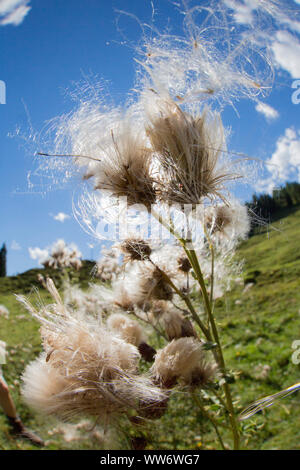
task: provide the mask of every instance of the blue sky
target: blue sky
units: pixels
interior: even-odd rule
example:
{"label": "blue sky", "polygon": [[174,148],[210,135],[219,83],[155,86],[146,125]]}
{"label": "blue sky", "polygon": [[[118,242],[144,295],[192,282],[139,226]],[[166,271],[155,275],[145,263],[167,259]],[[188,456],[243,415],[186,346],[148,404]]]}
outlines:
{"label": "blue sky", "polygon": [[[84,232],[72,215],[72,199],[74,186],[51,190],[45,187],[42,195],[39,187],[29,188],[27,174],[34,169],[34,152],[43,149],[35,148],[21,138],[29,135],[31,127],[36,131],[41,130],[46,122],[56,116],[71,110],[73,105],[66,92],[85,76],[96,75],[107,81],[107,88],[117,104],[134,84],[135,69],[133,45],[140,39],[141,32],[137,22],[127,16],[121,15],[116,10],[124,10],[134,14],[143,22],[150,22],[153,9],[150,0],[42,0],[0,0],[0,80],[6,83],[6,104],[0,104],[0,170],[1,174],[0,197],[0,244],[5,241],[8,249],[8,273],[13,274],[37,266],[37,262],[29,257],[28,247],[49,247],[57,238],[63,238],[67,243],[76,242],[84,258],[97,257],[100,243]],[[277,166],[276,174],[268,172],[256,186],[257,190],[266,191],[287,179],[300,181],[300,127],[299,123],[300,105],[292,102],[292,93],[297,98],[296,80],[300,78],[300,16],[300,0],[289,0],[288,4],[295,10],[293,32],[282,29],[281,34],[274,37],[273,50],[277,66],[273,92],[263,102],[271,107],[261,106],[259,112],[253,103],[242,101],[236,104],[239,115],[230,107],[224,109],[223,122],[232,129],[230,148],[270,162]],[[159,29],[171,24],[174,29],[180,31],[181,15],[169,0],[158,0],[153,2],[156,11],[155,24]],[[251,15],[254,0],[227,1],[237,22],[246,22]],[[255,188],[246,187],[241,195],[242,199],[249,199]],[[16,129],[20,129],[19,137],[15,135]],[[88,244],[95,244],[93,252]],[[55,217],[60,213],[68,215]]]}

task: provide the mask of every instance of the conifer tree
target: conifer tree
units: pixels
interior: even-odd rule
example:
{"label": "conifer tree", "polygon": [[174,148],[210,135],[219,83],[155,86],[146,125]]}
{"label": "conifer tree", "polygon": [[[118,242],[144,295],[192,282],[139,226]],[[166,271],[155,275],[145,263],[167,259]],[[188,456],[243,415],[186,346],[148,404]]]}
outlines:
{"label": "conifer tree", "polygon": [[5,277],[6,275],[6,259],[7,251],[5,243],[4,243],[0,251],[0,277]]}

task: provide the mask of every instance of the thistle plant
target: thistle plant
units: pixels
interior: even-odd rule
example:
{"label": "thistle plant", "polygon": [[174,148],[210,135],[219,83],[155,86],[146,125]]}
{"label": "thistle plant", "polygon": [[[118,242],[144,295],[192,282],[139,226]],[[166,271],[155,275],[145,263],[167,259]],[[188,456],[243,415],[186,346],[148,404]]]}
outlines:
{"label": "thistle plant", "polygon": [[[107,191],[107,177],[114,195],[119,194],[120,182],[130,174],[131,184],[127,181],[122,188],[122,196],[128,196],[129,206],[137,202],[160,224],[167,229],[174,240],[173,247],[151,246],[151,242],[132,235],[113,247],[123,255],[123,268],[112,282],[111,287],[100,287],[93,292],[104,303],[94,304],[94,316],[88,315],[78,300],[74,310],[67,291],[65,305],[51,281],[47,280],[47,287],[55,299],[55,305],[38,312],[21,298],[31,313],[41,322],[44,354],[25,370],[23,395],[28,403],[38,409],[64,418],[82,413],[98,416],[102,419],[124,413],[126,408],[133,409],[146,419],[167,412],[167,400],[174,389],[181,388],[194,397],[195,406],[201,406],[201,391],[206,390],[216,395],[231,428],[234,448],[239,449],[239,429],[214,311],[215,287],[217,276],[214,272],[218,262],[223,269],[218,289],[223,288],[221,280],[230,264],[237,241],[246,236],[249,225],[246,209],[223,195],[225,182],[237,176],[219,168],[219,151],[211,150],[211,121],[206,122],[207,114],[193,118],[168,99],[160,98],[159,107],[165,126],[160,122],[152,121],[152,129],[147,125],[144,134],[149,136],[147,151],[136,152],[136,140],[131,151],[127,146],[124,156],[120,149],[125,148],[122,141],[127,138],[123,133],[111,135],[111,145],[127,163],[117,167],[114,160],[103,155],[96,166],[88,169],[89,177],[96,180],[95,191]],[[172,205],[175,201],[177,205],[176,210],[184,215],[185,205],[189,204],[188,217],[184,218],[187,226],[178,231],[174,221],[161,214],[160,205]],[[148,344],[142,330],[143,323],[151,326],[164,341],[163,347],[156,351]],[[135,164],[132,169],[128,155],[143,159],[146,155],[149,172],[137,177],[139,183],[135,185]],[[214,426],[222,448],[226,448],[217,425],[218,420],[213,413],[204,413]],[[141,357],[153,363],[146,375],[138,372],[138,362]],[[194,243],[191,228],[194,218],[196,231],[201,233],[201,241]],[[202,307],[192,301],[191,292],[200,293]],[[157,200],[157,209],[145,202],[145,196],[149,203]],[[138,186],[139,190],[133,193],[132,188]]]}
{"label": "thistle plant", "polygon": [[[29,248],[29,252],[32,259],[38,259],[39,264],[43,266],[46,270],[48,268],[57,271],[57,281],[62,284],[67,284],[70,288],[70,280],[72,277],[72,271],[79,271],[82,267],[82,263],[81,259],[82,255],[77,246],[73,243],[67,245],[63,239],[58,239],[51,246],[44,249],[37,247],[33,248]],[[45,277],[40,272],[37,276],[38,282],[46,289],[47,289]]]}
{"label": "thistle plant", "polygon": [[[63,300],[49,279],[46,284],[56,302],[38,311],[23,298],[19,298],[40,322],[44,353],[25,370],[23,393],[26,401],[36,409],[64,418],[80,414],[89,414],[100,418],[103,425],[114,422],[124,416],[133,424],[150,421],[168,412],[168,400],[174,391],[181,390],[192,397],[195,407],[215,430],[220,448],[240,449],[242,437],[236,400],[231,391],[234,376],[225,360],[221,334],[215,309],[215,299],[223,295],[241,268],[234,257],[238,242],[246,238],[250,227],[250,215],[246,207],[238,201],[233,193],[234,184],[242,181],[249,168],[227,150],[227,132],[222,123],[221,107],[242,95],[255,100],[263,92],[272,74],[268,38],[263,29],[258,29],[258,17],[287,24],[287,17],[275,1],[259,1],[248,31],[236,35],[229,20],[230,2],[220,1],[206,9],[199,6],[185,12],[186,37],[163,35],[145,41],[136,87],[136,97],[123,108],[105,105],[98,99],[82,101],[75,112],[58,120],[55,142],[55,156],[47,162],[50,167],[68,168],[66,172],[80,174],[87,189],[75,210],[78,218],[100,239],[99,221],[102,215],[108,223],[117,225],[115,243],[98,269],[100,278],[110,284],[94,285],[88,293],[67,291]],[[199,12],[207,15],[206,24],[212,24],[210,31],[216,34],[221,30],[232,35],[227,45],[218,50],[220,37],[206,37],[206,28],[197,27],[192,15]],[[267,66],[256,68],[252,60],[255,53]],[[227,427],[232,435],[231,445],[224,441],[223,431]],[[129,219],[132,212],[139,212],[134,230]],[[140,230],[141,220],[151,222],[151,230]],[[141,367],[142,359],[150,363],[148,369]],[[208,406],[213,403],[218,403],[218,412]],[[65,166],[60,158],[65,149]]]}
{"label": "thistle plant", "polygon": [[80,258],[82,256],[76,245],[72,244],[67,246],[64,240],[60,239],[53,244],[47,257],[42,261],[42,265],[46,268],[60,269],[61,270],[70,267],[78,271],[82,266]]}

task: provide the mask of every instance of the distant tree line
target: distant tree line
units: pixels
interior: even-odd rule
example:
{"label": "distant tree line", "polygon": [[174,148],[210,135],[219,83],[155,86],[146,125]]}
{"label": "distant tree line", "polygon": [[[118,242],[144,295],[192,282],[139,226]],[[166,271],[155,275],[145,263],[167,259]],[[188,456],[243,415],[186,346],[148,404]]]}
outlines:
{"label": "distant tree line", "polygon": [[285,208],[291,208],[295,206],[300,205],[300,184],[296,182],[290,182],[279,188],[273,190],[272,195],[266,194],[256,195],[255,193],[252,197],[252,200],[246,204],[257,216],[268,221],[273,219]]}

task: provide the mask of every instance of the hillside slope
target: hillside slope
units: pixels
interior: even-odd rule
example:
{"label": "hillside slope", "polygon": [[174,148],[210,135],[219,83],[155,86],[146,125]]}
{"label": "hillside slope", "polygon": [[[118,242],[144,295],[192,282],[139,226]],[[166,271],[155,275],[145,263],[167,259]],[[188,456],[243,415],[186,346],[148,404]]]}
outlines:
{"label": "hillside slope", "polygon": [[[244,271],[244,284],[238,285],[223,298],[216,301],[216,313],[228,367],[237,373],[237,379],[233,387],[239,411],[258,398],[278,391],[300,380],[300,366],[292,363],[292,343],[300,338],[300,239],[300,208],[274,223],[273,227],[266,228],[242,244],[237,257],[245,260]],[[31,296],[37,295],[30,291],[38,273],[34,270],[17,277],[0,279],[0,304],[4,304],[12,312],[8,321],[0,317],[0,338],[7,342],[9,355],[4,371],[20,413],[28,426],[40,431],[44,439],[49,440],[48,449],[82,448],[101,448],[101,436],[97,433],[91,437],[84,426],[81,431],[57,427],[57,423],[36,416],[23,404],[19,396],[19,378],[25,366],[40,350],[40,340],[37,325],[16,301],[13,294],[25,292]],[[243,424],[245,433],[244,449],[300,449],[300,397],[299,393],[286,398],[263,413],[258,414]],[[181,393],[170,401],[169,411],[154,427],[152,447],[164,449],[218,448],[212,431],[202,419],[200,415],[196,415],[191,403]],[[3,415],[0,409],[0,449],[31,449],[30,444],[11,438]],[[78,280],[87,287],[92,265],[88,264]],[[81,440],[72,440],[72,433],[78,437],[78,433],[88,438]],[[47,294],[41,292],[42,301],[47,301]],[[231,439],[229,434],[224,440]]]}
{"label": "hillside slope", "polygon": [[[218,308],[227,343],[227,360],[233,368],[240,370],[240,378],[235,385],[240,396],[241,408],[261,397],[271,394],[300,381],[300,366],[292,363],[292,343],[300,338],[300,210],[293,209],[287,217],[282,218],[269,227],[264,229],[261,234],[253,236],[239,248],[239,257],[245,260],[244,273],[245,283],[253,283],[252,287],[243,294],[238,287],[228,295]],[[257,415],[245,423],[256,423],[263,428],[257,431],[251,429],[250,447],[261,449],[300,449],[300,394],[295,394],[283,400],[266,411],[263,416]]]}

